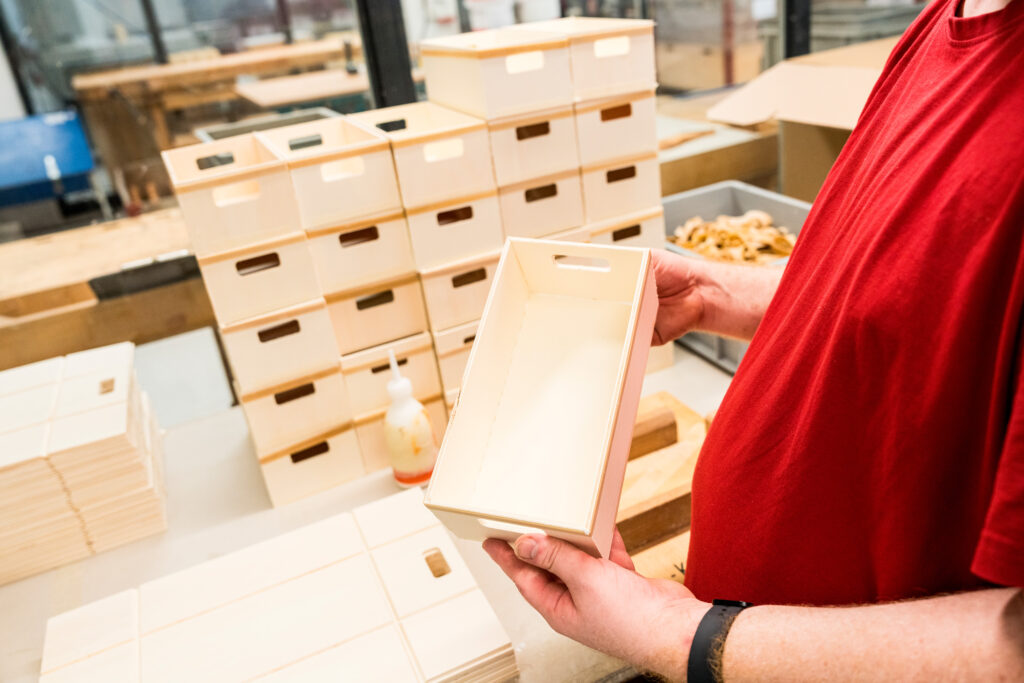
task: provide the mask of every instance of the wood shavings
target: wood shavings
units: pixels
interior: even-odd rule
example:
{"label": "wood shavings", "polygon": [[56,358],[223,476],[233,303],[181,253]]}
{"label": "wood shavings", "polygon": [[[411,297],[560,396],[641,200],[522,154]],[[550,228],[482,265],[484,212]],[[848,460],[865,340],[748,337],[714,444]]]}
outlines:
{"label": "wood shavings", "polygon": [[683,225],[675,229],[672,241],[679,246],[713,260],[761,265],[788,256],[792,251],[796,238],[783,226],[774,226],[772,217],[764,211],[752,210],[740,216],[719,216],[710,223],[699,216],[691,218]]}

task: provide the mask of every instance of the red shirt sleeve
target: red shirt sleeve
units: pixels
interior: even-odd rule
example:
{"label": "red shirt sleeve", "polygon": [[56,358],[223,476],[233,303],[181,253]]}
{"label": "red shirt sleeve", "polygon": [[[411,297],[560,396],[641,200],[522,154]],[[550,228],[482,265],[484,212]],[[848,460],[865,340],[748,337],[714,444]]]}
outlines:
{"label": "red shirt sleeve", "polygon": [[984,579],[1003,586],[1024,587],[1024,371],[1018,374],[1017,387],[1003,448],[998,464],[991,501],[972,563],[972,573]]}

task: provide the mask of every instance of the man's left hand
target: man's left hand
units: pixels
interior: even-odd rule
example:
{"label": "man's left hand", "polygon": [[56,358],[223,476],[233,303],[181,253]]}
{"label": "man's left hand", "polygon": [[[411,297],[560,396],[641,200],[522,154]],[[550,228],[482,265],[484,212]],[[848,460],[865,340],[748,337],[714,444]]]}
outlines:
{"label": "man's left hand", "polygon": [[688,655],[694,631],[710,605],[698,600],[681,584],[666,579],[648,579],[637,574],[620,535],[616,532],[609,559],[596,559],[566,542],[539,534],[521,536],[513,546],[494,538],[484,541],[484,549],[513,581],[527,602],[537,610],[554,630],[586,645],[621,658],[644,670],[653,671],[676,680],[684,680]]}

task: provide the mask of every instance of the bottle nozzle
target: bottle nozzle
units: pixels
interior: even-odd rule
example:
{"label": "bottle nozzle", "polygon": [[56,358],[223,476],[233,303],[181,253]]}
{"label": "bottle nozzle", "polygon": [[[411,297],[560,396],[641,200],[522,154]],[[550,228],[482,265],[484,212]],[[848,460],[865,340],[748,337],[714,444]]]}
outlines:
{"label": "bottle nozzle", "polygon": [[401,379],[402,375],[400,373],[399,366],[393,349],[389,348],[388,350],[389,358],[389,364],[393,379]]}

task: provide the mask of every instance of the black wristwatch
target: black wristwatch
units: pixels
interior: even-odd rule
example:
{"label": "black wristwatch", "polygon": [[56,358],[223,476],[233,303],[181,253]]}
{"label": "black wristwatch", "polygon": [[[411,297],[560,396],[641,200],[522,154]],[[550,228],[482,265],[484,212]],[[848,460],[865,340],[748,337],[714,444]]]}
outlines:
{"label": "black wristwatch", "polygon": [[718,683],[719,680],[712,665],[712,658],[721,647],[735,618],[742,610],[753,605],[747,602],[715,599],[699,624],[693,639],[688,658],[687,677],[688,683]]}

